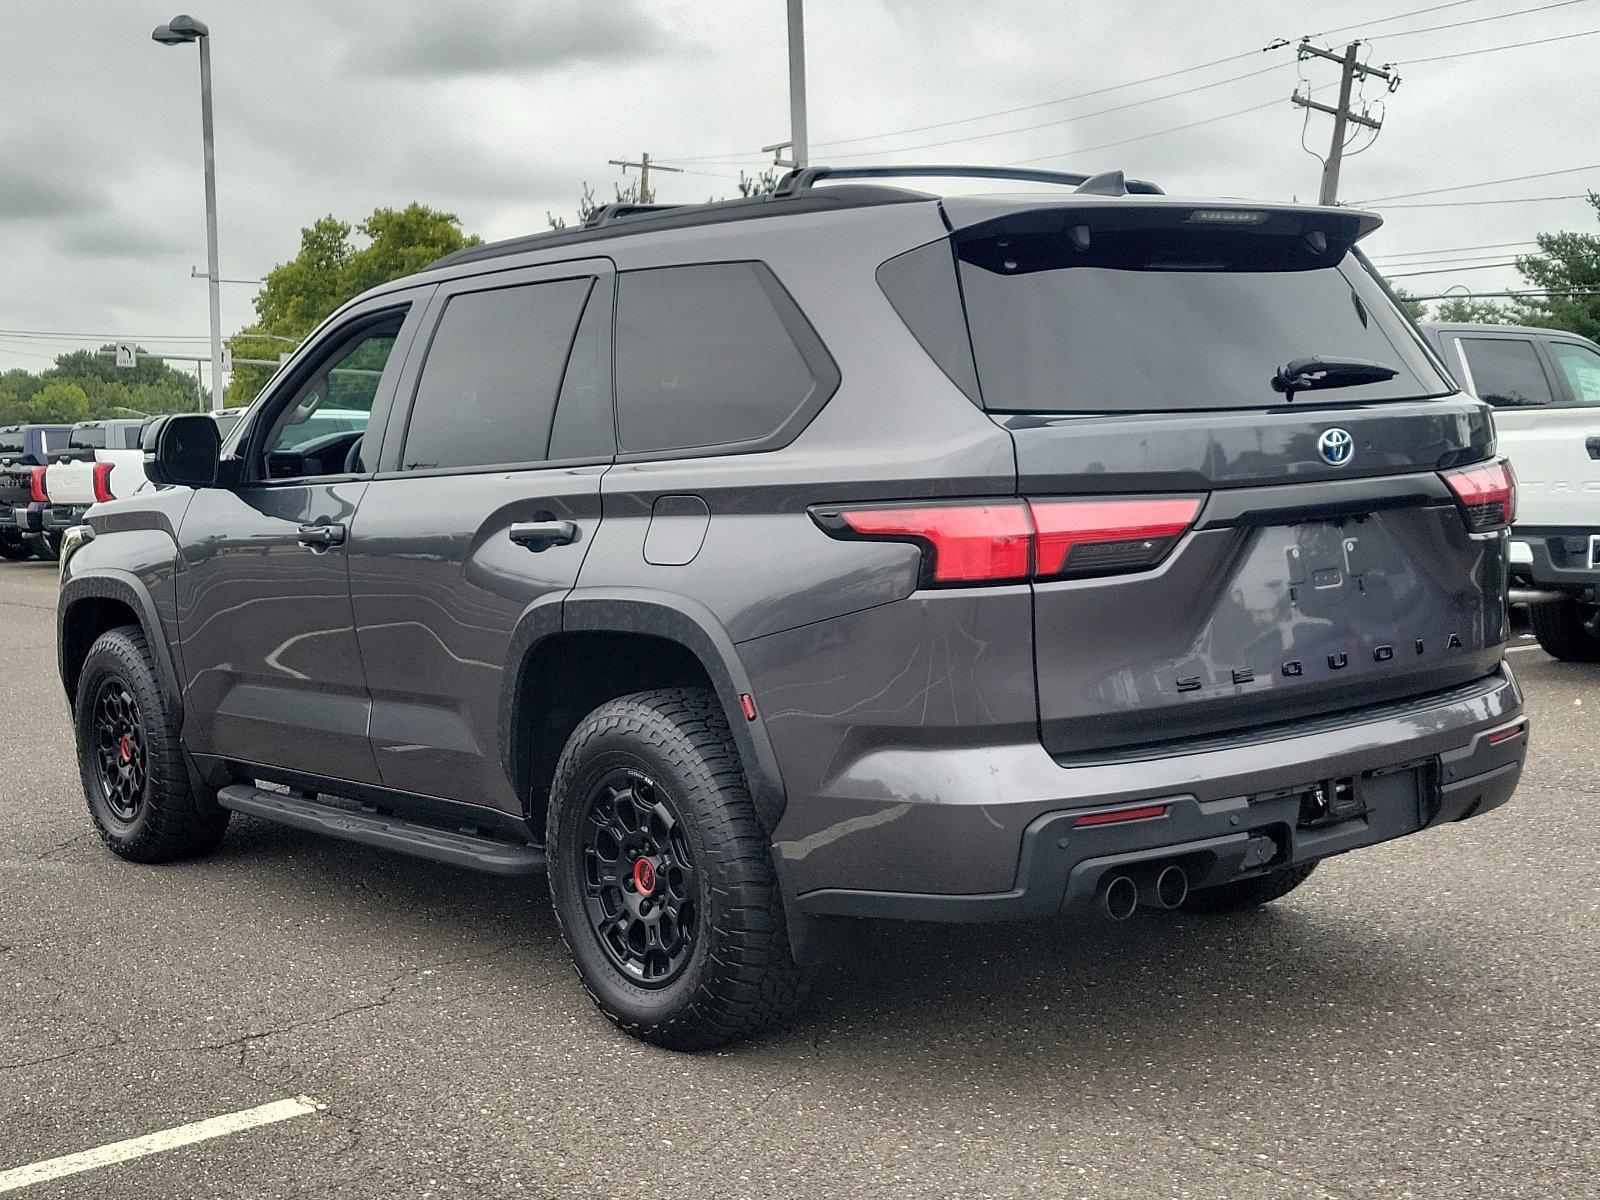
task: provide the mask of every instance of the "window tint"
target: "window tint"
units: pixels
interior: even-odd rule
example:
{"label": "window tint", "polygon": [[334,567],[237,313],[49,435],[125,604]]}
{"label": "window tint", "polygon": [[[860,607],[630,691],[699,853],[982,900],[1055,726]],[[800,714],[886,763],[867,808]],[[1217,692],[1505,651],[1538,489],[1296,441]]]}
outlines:
{"label": "window tint", "polygon": [[615,452],[614,420],[608,366],[612,309],[610,291],[597,288],[588,304],[574,340],[551,431],[549,459],[556,460],[613,456]]}
{"label": "window tint", "polygon": [[[812,400],[832,390],[837,378],[820,344],[792,301],[764,265],[745,262],[666,268],[625,273],[618,277],[616,380],[618,441],[625,452],[648,452],[724,446],[757,441],[774,435]],[[807,358],[833,376],[819,384]],[[809,347],[804,355],[797,337]]]}
{"label": "window tint", "polygon": [[1600,405],[1600,354],[1590,347],[1574,343],[1550,342],[1547,345],[1558,367],[1565,376],[1577,403],[1588,405]]}
{"label": "window tint", "polygon": [[94,426],[75,426],[69,435],[68,448],[73,449],[100,449],[107,448],[107,431],[105,426],[98,425]]}
{"label": "window tint", "polygon": [[1495,406],[1535,406],[1553,403],[1554,396],[1539,360],[1535,346],[1530,340],[1510,338],[1462,338],[1461,342],[1476,393],[1482,399]]}
{"label": "window tint", "polygon": [[396,314],[362,330],[340,345],[299,388],[291,402],[278,413],[265,442],[265,475],[274,478],[343,473],[352,444],[364,435],[381,380],[403,321],[403,314]]}
{"label": "window tint", "polygon": [[450,299],[434,335],[415,396],[402,459],[406,470],[542,462],[546,457],[556,402],[577,325],[594,280],[587,277],[460,294]]}

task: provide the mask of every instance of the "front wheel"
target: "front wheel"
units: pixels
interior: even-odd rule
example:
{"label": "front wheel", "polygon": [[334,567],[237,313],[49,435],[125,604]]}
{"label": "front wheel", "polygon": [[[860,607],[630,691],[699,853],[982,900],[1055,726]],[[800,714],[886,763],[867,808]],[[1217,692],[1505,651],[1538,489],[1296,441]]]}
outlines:
{"label": "front wheel", "polygon": [[1600,637],[1591,631],[1590,623],[1595,613],[1594,607],[1583,605],[1571,598],[1529,605],[1530,626],[1540,647],[1556,659],[1575,662],[1600,662]]}
{"label": "front wheel", "polygon": [[547,820],[548,877],[558,925],[580,978],[601,1011],[624,1032],[650,1043],[676,1050],[706,1050],[752,1035],[784,1018],[803,997],[806,975],[793,961],[768,843],[754,810],[725,718],[714,696],[700,689],[675,688],[638,693],[609,702],[586,717],[572,734],[557,765]]}

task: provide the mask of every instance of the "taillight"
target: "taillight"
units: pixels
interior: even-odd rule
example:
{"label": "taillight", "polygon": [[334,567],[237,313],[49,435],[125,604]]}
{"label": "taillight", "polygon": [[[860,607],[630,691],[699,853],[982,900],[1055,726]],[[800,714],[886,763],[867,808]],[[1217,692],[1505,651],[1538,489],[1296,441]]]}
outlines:
{"label": "taillight", "polygon": [[923,547],[923,585],[1012,582],[1068,576],[1108,574],[1145,569],[1159,564],[1193,523],[1202,505],[1199,497],[1158,498],[1040,499],[813,509],[813,517],[824,530],[837,537],[912,542]]}
{"label": "taillight", "polygon": [[114,464],[107,462],[93,464],[93,494],[97,502],[107,502],[115,498],[110,485],[110,480],[113,470]]}
{"label": "taillight", "polygon": [[824,529],[835,536],[913,542],[923,546],[923,582],[935,584],[1023,581],[1031,570],[1032,527],[1026,505],[1021,500],[929,505],[816,510],[814,516]]}
{"label": "taillight", "polygon": [[48,503],[48,496],[46,482],[46,467],[33,467],[30,472],[30,493],[32,501],[38,503]]}
{"label": "taillight", "polygon": [[1516,482],[1509,463],[1502,458],[1472,466],[1444,472],[1442,476],[1459,501],[1469,530],[1474,533],[1491,531],[1507,527],[1513,522],[1515,516]]}
{"label": "taillight", "polygon": [[1193,522],[1201,505],[1198,497],[1148,499],[1030,500],[1029,504],[1036,531],[1036,576],[1043,577],[1143,569],[1158,564]]}

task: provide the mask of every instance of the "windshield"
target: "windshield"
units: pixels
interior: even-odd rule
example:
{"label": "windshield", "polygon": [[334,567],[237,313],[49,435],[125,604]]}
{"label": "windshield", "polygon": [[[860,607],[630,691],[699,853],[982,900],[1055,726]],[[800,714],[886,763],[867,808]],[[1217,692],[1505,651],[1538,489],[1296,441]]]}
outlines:
{"label": "windshield", "polygon": [[[1354,254],[1332,264],[1282,270],[1265,254],[1253,261],[1197,259],[1178,242],[1130,267],[1113,254],[1070,254],[1056,238],[986,238],[961,247],[961,278],[980,385],[986,408],[1004,411],[1173,411],[1275,406],[1286,402],[1271,382],[1281,365],[1305,357],[1360,359],[1395,369],[1394,378],[1339,389],[1338,402],[1439,396],[1453,391],[1377,280]],[[1327,402],[1302,392],[1301,403]]]}
{"label": "windshield", "polygon": [[24,454],[26,448],[23,434],[21,429],[0,429],[0,455],[9,456],[16,456]]}

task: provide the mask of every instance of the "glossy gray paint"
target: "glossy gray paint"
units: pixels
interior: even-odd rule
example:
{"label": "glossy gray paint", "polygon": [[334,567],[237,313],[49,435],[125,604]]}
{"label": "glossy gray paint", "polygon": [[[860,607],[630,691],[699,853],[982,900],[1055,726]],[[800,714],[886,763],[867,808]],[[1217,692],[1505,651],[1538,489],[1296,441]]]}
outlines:
{"label": "glossy gray paint", "polygon": [[[96,571],[121,571],[149,594],[182,687],[189,748],[225,774],[279,778],[464,823],[516,829],[539,809],[514,748],[527,660],[568,632],[634,631],[680,644],[698,659],[724,705],[789,897],[870,893],[985,895],[1014,887],[1025,830],[1050,813],[1169,794],[1205,803],[1459,751],[1521,711],[1515,684],[1497,668],[1504,639],[1503,536],[1469,538],[1436,472],[1494,452],[1485,407],[1461,396],[1417,403],[1341,405],[1331,395],[1266,411],[1105,417],[985,414],[928,356],[878,287],[878,265],[948,233],[939,202],[927,199],[712,225],[685,224],[459,258],[365,297],[328,320],[276,379],[224,448],[248,460],[266,410],[286,396],[351,320],[402,302],[410,311],[367,431],[366,472],[308,483],[165,491],[95,509],[96,539],[70,563],[63,620]],[[566,275],[745,259],[767,263],[840,367],[837,392],[789,441],[754,454],[705,453],[412,473],[398,471],[408,409],[431,329],[452,290]],[[1201,520],[1159,568],[1130,576],[1028,585],[920,590],[915,546],[831,539],[808,514],[809,507],[870,500],[1205,492]],[[1331,653],[1353,637],[1357,656],[1406,623],[1460,632],[1463,645],[1422,667],[1352,670],[1349,682],[1233,680],[1234,660]],[[1354,625],[1315,606],[1284,609],[1288,548],[1329,556],[1349,521],[1383,581]],[[535,552],[510,541],[510,525],[543,518],[572,521],[576,539]],[[1315,455],[1316,437],[1334,424],[1355,436],[1355,463],[1331,469]],[[344,524],[345,544],[313,554],[294,535],[303,524]],[[1009,197],[962,210],[973,220],[1031,202]],[[753,695],[759,716],[743,718],[740,694]],[[1176,686],[1189,673],[1203,677],[1195,693]]]}

